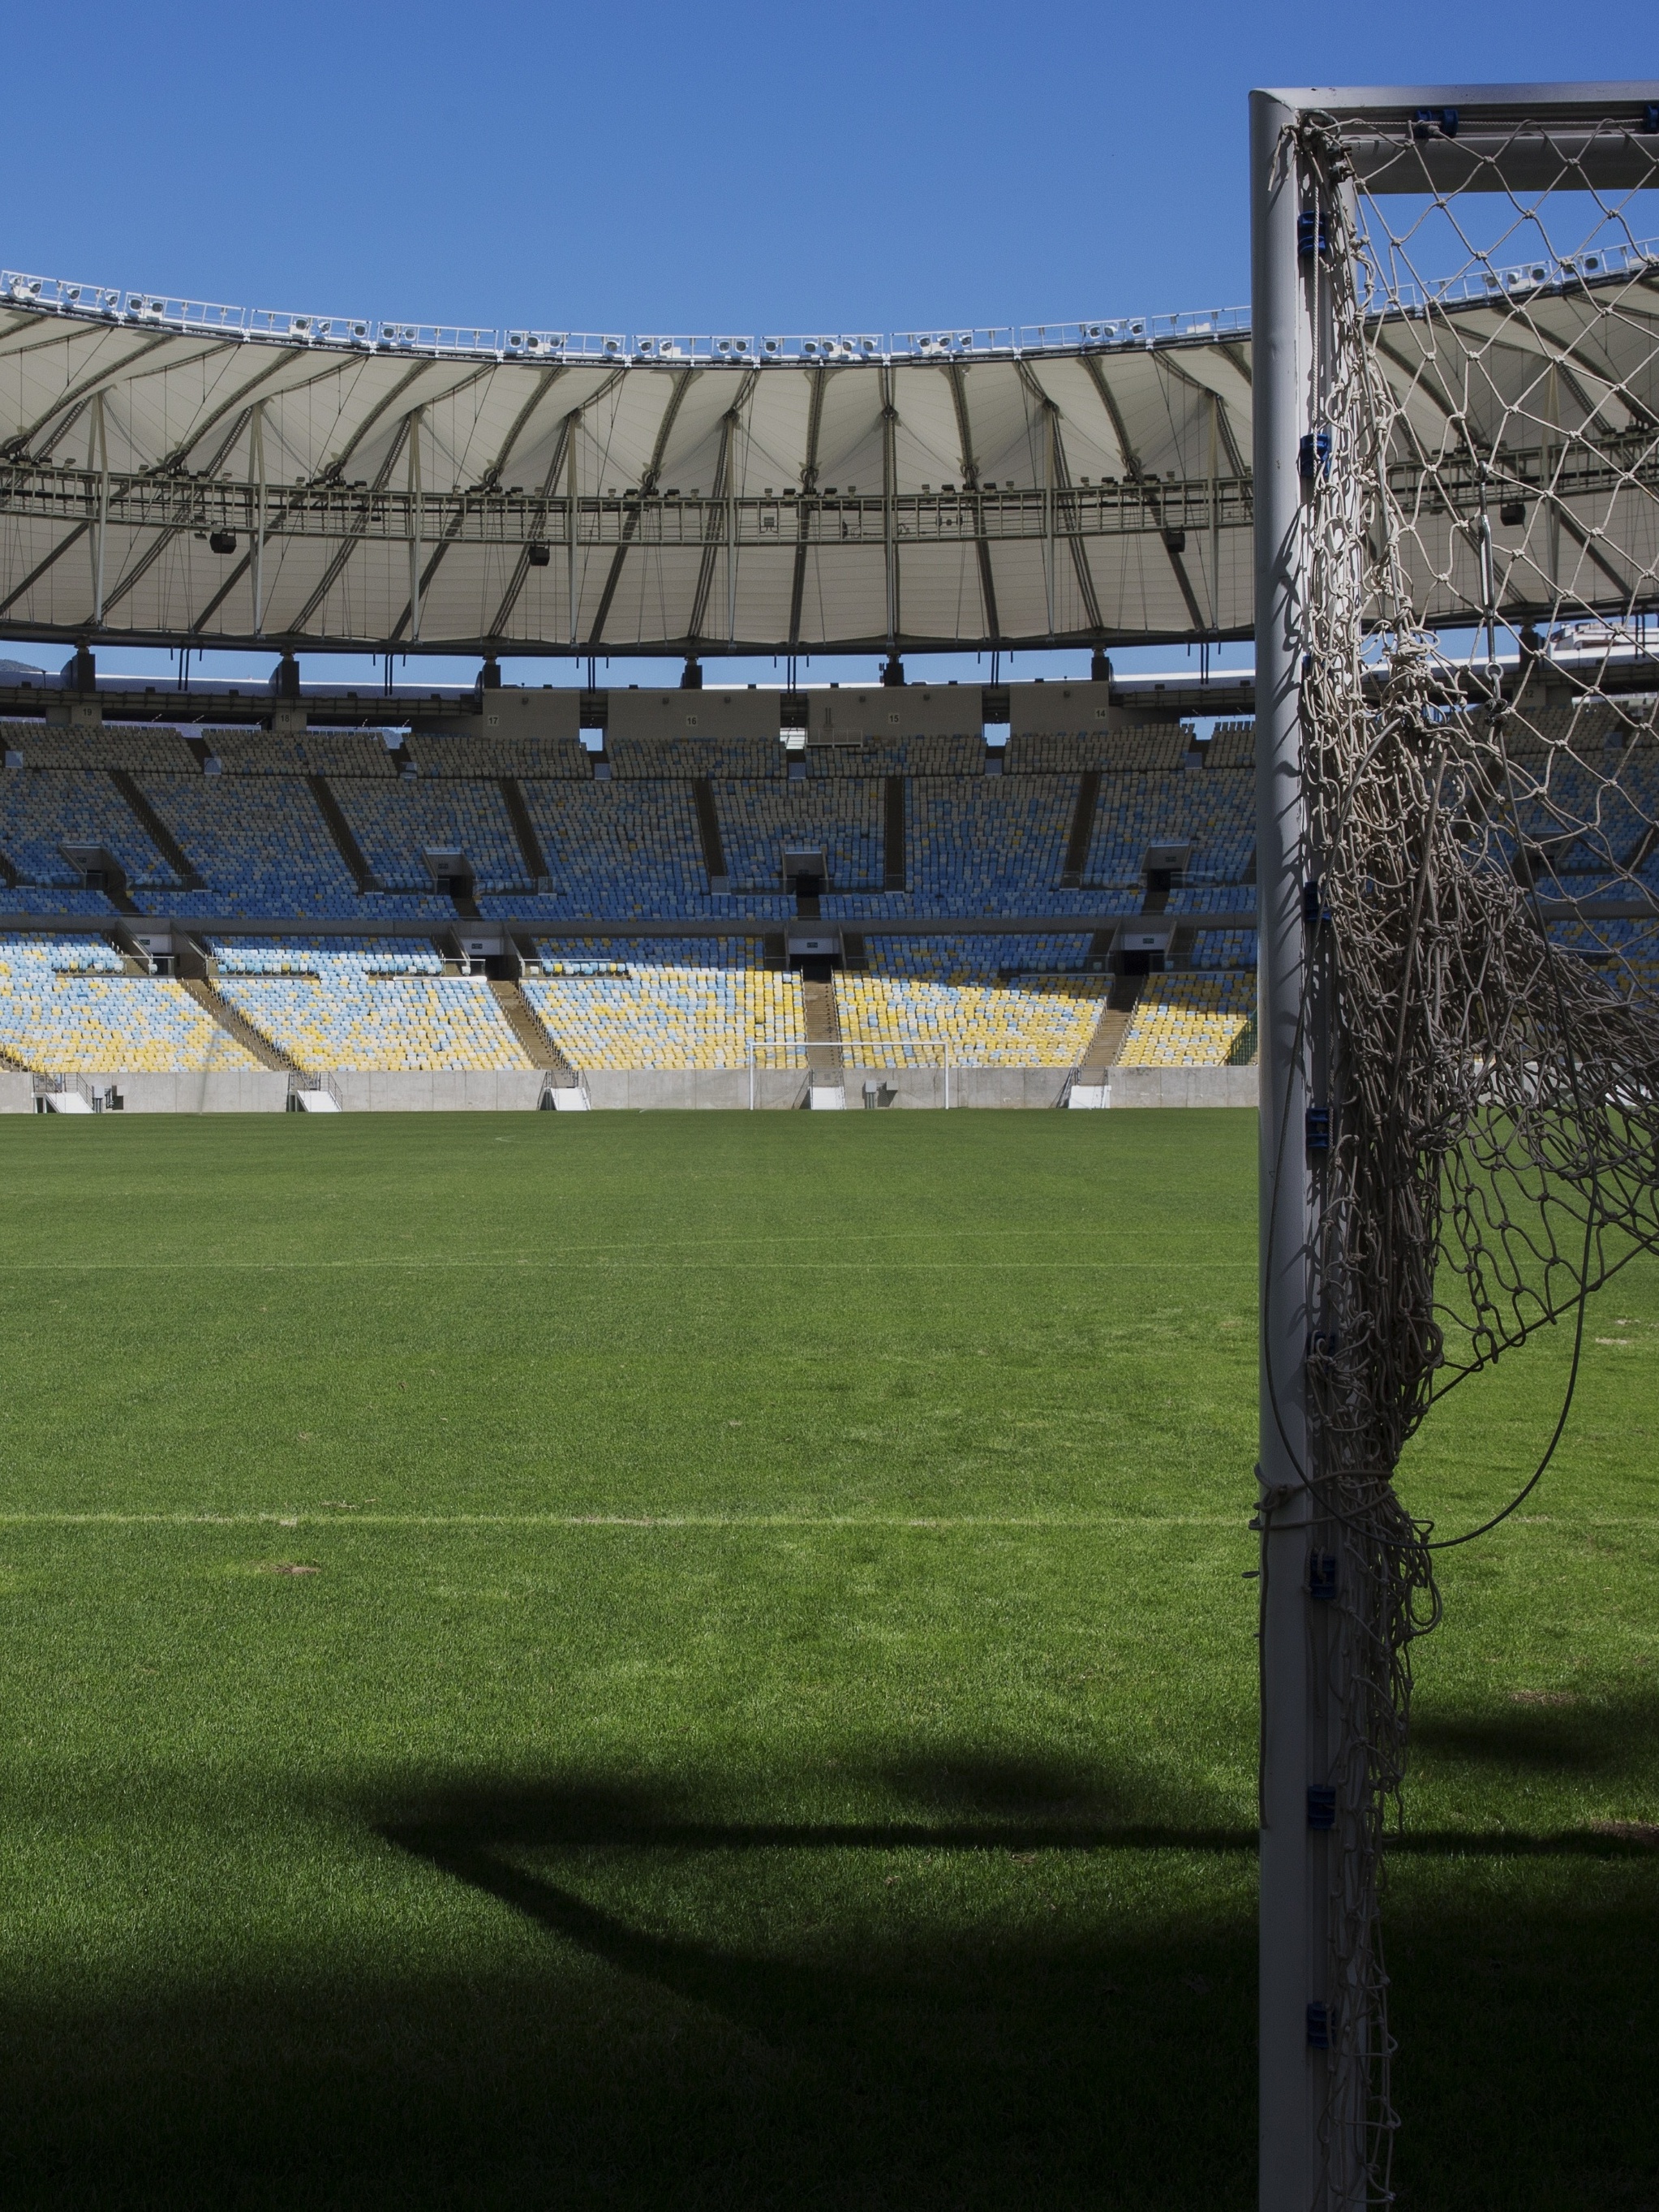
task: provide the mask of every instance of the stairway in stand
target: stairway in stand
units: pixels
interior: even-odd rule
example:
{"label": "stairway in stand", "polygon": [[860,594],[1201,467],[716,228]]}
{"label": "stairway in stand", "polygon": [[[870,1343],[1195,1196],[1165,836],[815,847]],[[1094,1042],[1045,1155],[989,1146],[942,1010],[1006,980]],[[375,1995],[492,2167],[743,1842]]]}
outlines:
{"label": "stairway in stand", "polygon": [[513,1033],[535,1068],[553,1072],[562,1087],[575,1087],[579,1082],[578,1073],[548,1032],[517,981],[491,979],[489,987]]}
{"label": "stairway in stand", "polygon": [[1090,1043],[1075,1073],[1066,1103],[1074,1105],[1104,1105],[1110,1067],[1116,1062],[1142,986],[1141,977],[1115,975]]}
{"label": "stairway in stand", "polygon": [[275,1044],[206,979],[180,977],[180,988],[228,1035],[236,1040],[265,1067],[276,1072],[301,1073],[300,1064]]}
{"label": "stairway in stand", "polygon": [[809,1101],[813,1105],[829,1107],[844,1105],[844,1054],[833,980],[817,981],[803,977],[802,986],[806,1039],[806,1059],[810,1073]]}

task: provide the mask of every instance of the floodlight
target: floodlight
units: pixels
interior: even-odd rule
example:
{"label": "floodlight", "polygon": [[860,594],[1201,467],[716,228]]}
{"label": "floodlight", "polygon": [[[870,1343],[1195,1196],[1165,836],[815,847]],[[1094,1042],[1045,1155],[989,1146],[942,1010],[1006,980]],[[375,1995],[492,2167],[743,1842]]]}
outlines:
{"label": "floodlight", "polygon": [[527,564],[532,568],[544,568],[550,565],[550,547],[546,542],[530,542],[526,549]]}

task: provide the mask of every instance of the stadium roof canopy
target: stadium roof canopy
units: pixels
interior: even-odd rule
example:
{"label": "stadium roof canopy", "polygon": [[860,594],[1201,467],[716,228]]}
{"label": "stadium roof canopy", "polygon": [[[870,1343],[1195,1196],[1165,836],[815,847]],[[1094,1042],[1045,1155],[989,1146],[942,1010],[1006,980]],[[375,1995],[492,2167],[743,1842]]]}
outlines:
{"label": "stadium roof canopy", "polygon": [[[790,339],[462,330],[232,309],[0,272],[0,637],[325,650],[635,654],[923,650],[1241,637],[1251,626],[1250,357],[1242,310],[1041,327]],[[1481,389],[1448,395],[1434,376],[1426,325],[1407,315],[1389,352],[1425,451],[1439,452],[1467,420],[1477,441],[1555,361],[1560,406],[1607,410],[1621,435],[1642,428],[1616,387],[1625,371],[1591,356],[1617,330],[1602,317],[1587,340],[1583,272],[1552,265],[1440,306],[1492,325]],[[1629,250],[1590,279],[1659,295],[1659,258]],[[1618,605],[1620,561],[1595,487],[1586,487],[1584,517],[1603,560],[1606,599]]]}

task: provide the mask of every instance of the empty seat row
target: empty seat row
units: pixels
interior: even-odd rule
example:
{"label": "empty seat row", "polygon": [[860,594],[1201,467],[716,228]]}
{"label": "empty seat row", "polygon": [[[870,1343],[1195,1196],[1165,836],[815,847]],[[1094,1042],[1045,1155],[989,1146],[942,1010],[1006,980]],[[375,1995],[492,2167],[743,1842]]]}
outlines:
{"label": "empty seat row", "polygon": [[1080,1061],[1097,1026],[1108,986],[1105,977],[1027,978],[1012,984],[950,983],[909,975],[840,974],[834,982],[843,1047],[849,1064],[875,1066],[1071,1066]]}
{"label": "empty seat row", "polygon": [[17,1064],[43,1073],[161,1073],[254,1069],[261,1063],[173,981],[125,975],[120,957],[101,939],[0,938],[0,1050]]}
{"label": "empty seat row", "polygon": [[580,1069],[684,1069],[805,1066],[805,1002],[799,976],[755,967],[677,966],[658,962],[594,963],[599,972],[580,973],[574,962],[550,975],[526,978],[522,988],[541,1021],[570,1060]]}
{"label": "empty seat row", "polygon": [[1253,974],[1193,974],[1185,972],[1149,976],[1137,1000],[1118,1054],[1119,1064],[1133,1066],[1224,1065],[1250,1056],[1249,1035],[1255,1016],[1255,981]]}

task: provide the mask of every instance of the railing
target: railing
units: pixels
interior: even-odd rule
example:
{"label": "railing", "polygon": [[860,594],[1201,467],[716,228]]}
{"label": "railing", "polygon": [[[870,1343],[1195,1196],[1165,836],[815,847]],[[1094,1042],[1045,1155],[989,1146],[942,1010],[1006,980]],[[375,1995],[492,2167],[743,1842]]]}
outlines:
{"label": "railing", "polygon": [[325,1094],[331,1098],[337,1109],[343,1109],[343,1100],[340,1091],[330,1075],[324,1072],[298,1071],[288,1074],[287,1097],[291,1108],[301,1094]]}
{"label": "railing", "polygon": [[[1249,334],[1249,309],[1243,306],[1015,325],[957,325],[927,331],[805,334],[596,332],[435,324],[247,307],[0,270],[0,305],[92,322],[352,353],[477,357],[565,363],[588,362],[747,368],[778,364],[956,361],[1126,348],[1138,349]],[[1602,245],[1561,258],[1545,254],[1516,264],[1462,272],[1437,286],[1390,285],[1387,313],[1418,312],[1428,305],[1473,301],[1629,277],[1659,261],[1659,240]]]}
{"label": "railing", "polygon": [[574,1090],[582,1099],[585,1107],[591,1110],[592,1100],[586,1072],[568,1062],[574,1081],[560,1081],[557,1070],[545,1070],[538,1100],[538,1109],[551,1110],[556,1093]]}
{"label": "railing", "polygon": [[235,307],[149,290],[134,290],[0,270],[0,304],[97,322],[348,352],[478,356],[560,362],[590,361],[744,368],[776,363],[952,360],[1121,347],[1139,348],[1249,332],[1249,309],[1237,307],[1014,325],[975,325],[916,331],[795,334],[617,332],[604,333],[434,324]]}
{"label": "railing", "polygon": [[37,1112],[47,1111],[45,1102],[49,1097],[78,1095],[90,1111],[120,1110],[124,1103],[113,1079],[100,1091],[87,1079],[78,1074],[36,1074],[32,1075],[32,1090]]}
{"label": "railing", "polygon": [[1659,240],[1613,242],[1559,258],[1546,252],[1520,264],[1492,266],[1483,256],[1473,256],[1476,264],[1437,284],[1377,280],[1374,296],[1364,303],[1372,319],[1419,314],[1430,307],[1527,296],[1565,287],[1577,289],[1637,276],[1659,264]]}

